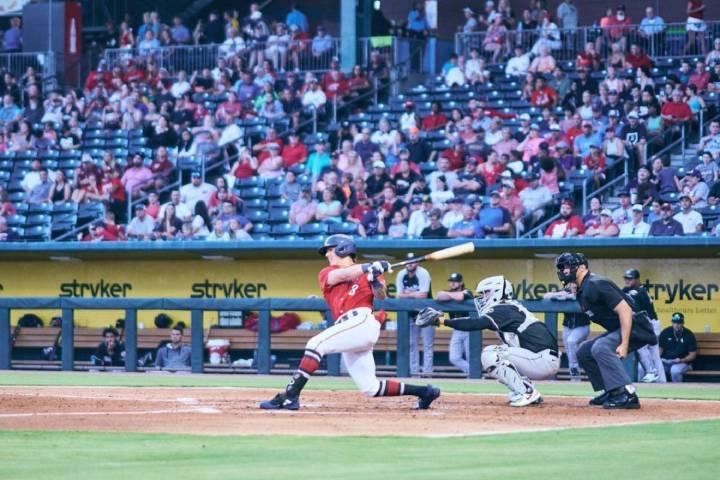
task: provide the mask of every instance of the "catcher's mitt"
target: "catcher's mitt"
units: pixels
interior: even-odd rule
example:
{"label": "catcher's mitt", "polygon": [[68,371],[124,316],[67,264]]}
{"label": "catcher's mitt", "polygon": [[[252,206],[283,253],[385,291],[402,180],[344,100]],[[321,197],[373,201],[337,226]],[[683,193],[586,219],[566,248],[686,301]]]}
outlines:
{"label": "catcher's mitt", "polygon": [[439,320],[445,313],[432,307],[426,307],[419,311],[415,319],[415,323],[418,327],[437,326],[439,325]]}

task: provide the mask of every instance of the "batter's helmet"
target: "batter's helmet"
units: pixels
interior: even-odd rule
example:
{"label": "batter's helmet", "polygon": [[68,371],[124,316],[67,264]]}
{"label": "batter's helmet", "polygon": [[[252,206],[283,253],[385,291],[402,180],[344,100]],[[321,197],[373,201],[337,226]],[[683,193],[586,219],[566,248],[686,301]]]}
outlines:
{"label": "batter's helmet", "polygon": [[[555,263],[559,280],[565,285],[575,281],[578,267],[582,265],[588,267],[588,262],[583,253],[573,253],[565,252],[557,257]],[[566,276],[564,269],[570,267],[570,272]]]}
{"label": "batter's helmet", "polygon": [[351,256],[355,258],[357,252],[357,248],[352,237],[344,234],[335,234],[326,238],[322,246],[317,252],[324,257],[328,249],[333,248],[335,249],[335,254],[341,257]]}
{"label": "batter's helmet", "polygon": [[625,279],[639,279],[640,277],[640,273],[637,269],[633,268],[632,268],[625,271],[623,277]]}

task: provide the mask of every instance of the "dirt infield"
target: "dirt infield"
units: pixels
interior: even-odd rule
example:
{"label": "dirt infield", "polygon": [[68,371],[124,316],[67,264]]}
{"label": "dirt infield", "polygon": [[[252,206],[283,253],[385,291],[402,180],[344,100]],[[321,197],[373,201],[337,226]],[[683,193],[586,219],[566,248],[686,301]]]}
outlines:
{"label": "dirt infield", "polygon": [[303,394],[301,411],[294,412],[268,412],[257,409],[258,402],[272,396],[276,392],[267,390],[234,388],[23,387],[0,387],[0,429],[150,432],[200,434],[383,435],[443,436],[468,435],[578,427],[720,418],[720,402],[661,400],[642,400],[643,409],[636,411],[610,411],[587,407],[587,398],[565,397],[548,397],[542,405],[519,409],[506,407],[504,395],[445,394],[427,411],[414,411],[412,398],[366,399],[356,392],[334,391],[308,391]]}

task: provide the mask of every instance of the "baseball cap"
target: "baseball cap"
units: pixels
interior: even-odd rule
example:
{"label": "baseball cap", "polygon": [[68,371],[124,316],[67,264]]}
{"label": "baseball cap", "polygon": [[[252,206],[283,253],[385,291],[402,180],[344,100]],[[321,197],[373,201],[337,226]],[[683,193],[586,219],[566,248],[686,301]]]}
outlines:
{"label": "baseball cap", "polygon": [[383,161],[377,160],[373,162],[373,168],[385,168],[385,164]]}
{"label": "baseball cap", "polygon": [[141,210],[145,210],[145,205],[143,204],[136,204],[134,208],[136,211]]}
{"label": "baseball cap", "polygon": [[418,196],[414,196],[411,201],[411,204],[418,205],[422,204],[423,202],[423,201],[422,197]]}
{"label": "baseball cap", "polygon": [[462,203],[462,199],[458,197],[455,197],[449,200],[448,199],[448,203]]}
{"label": "baseball cap", "polygon": [[590,145],[590,149],[594,149],[598,150],[600,149],[600,145],[594,143]]}
{"label": "baseball cap", "polygon": [[194,170],[191,175],[193,178],[200,177],[201,177],[201,172],[197,170]]}
{"label": "baseball cap", "polygon": [[491,192],[490,191],[489,196],[493,197],[491,196],[498,196],[499,198],[500,194],[499,190],[495,190]]}
{"label": "baseball cap", "polygon": [[628,113],[627,118],[630,119],[630,118],[637,119],[639,118],[638,113],[634,111],[630,111],[632,112]]}
{"label": "baseball cap", "polygon": [[671,321],[673,323],[684,323],[684,314],[680,312],[676,312],[672,314]]}
{"label": "baseball cap", "polygon": [[529,114],[528,113],[524,113],[520,115],[519,118],[521,120],[529,121],[531,118]]}
{"label": "baseball cap", "polygon": [[546,142],[541,142],[538,147],[542,150],[548,150],[549,148],[549,144]]}
{"label": "baseball cap", "polygon": [[672,211],[672,207],[670,203],[663,203],[661,206],[661,210],[670,211]]}
{"label": "baseball cap", "polygon": [[561,141],[556,144],[556,149],[567,149],[568,147],[567,143],[565,141]]}
{"label": "baseball cap", "polygon": [[534,123],[530,125],[530,129],[535,130],[539,130],[540,128],[538,124]]}
{"label": "baseball cap", "polygon": [[683,193],[679,195],[679,200],[681,200],[686,199],[691,200],[691,198],[687,193]]}
{"label": "baseball cap", "polygon": [[574,207],[574,204],[572,200],[568,198],[566,198],[561,201],[562,206],[563,205],[567,205],[571,207]]}
{"label": "baseball cap", "polygon": [[614,89],[610,89],[608,92],[609,95],[617,95],[618,93],[618,91]]}
{"label": "baseball cap", "polygon": [[432,199],[430,195],[425,195],[422,199],[423,202],[426,203],[432,203]]}
{"label": "baseball cap", "polygon": [[602,216],[606,216],[611,217],[612,215],[612,213],[610,209],[602,209],[600,215]]}
{"label": "baseball cap", "polygon": [[631,211],[642,212],[643,210],[643,206],[640,204],[634,204],[631,209],[633,210]]}
{"label": "baseball cap", "polygon": [[556,124],[554,124],[549,127],[550,131],[559,131],[561,130],[560,125]]}
{"label": "baseball cap", "polygon": [[414,259],[416,257],[414,253],[412,252],[408,252],[406,255],[406,259]]}
{"label": "baseball cap", "polygon": [[465,204],[468,205],[473,205],[476,201],[481,200],[479,196],[475,194],[470,194],[466,196],[465,200]]}
{"label": "baseball cap", "polygon": [[691,175],[699,179],[702,179],[703,177],[702,173],[698,170],[697,169],[690,172],[690,176]]}
{"label": "baseball cap", "polygon": [[614,109],[613,109],[609,111],[608,114],[609,117],[619,117],[619,113],[618,110]]}
{"label": "baseball cap", "polygon": [[621,197],[624,196],[630,196],[630,193],[626,190],[621,190],[618,195]]}
{"label": "baseball cap", "polygon": [[628,279],[639,279],[640,275],[639,271],[634,268],[633,268],[626,270],[624,273],[623,278]]}
{"label": "baseball cap", "polygon": [[409,100],[405,102],[404,105],[405,108],[413,107],[414,105],[413,101],[412,101]]}
{"label": "baseball cap", "polygon": [[463,281],[463,277],[461,273],[453,272],[453,274],[452,272],[448,278],[448,281],[453,282],[461,282]]}

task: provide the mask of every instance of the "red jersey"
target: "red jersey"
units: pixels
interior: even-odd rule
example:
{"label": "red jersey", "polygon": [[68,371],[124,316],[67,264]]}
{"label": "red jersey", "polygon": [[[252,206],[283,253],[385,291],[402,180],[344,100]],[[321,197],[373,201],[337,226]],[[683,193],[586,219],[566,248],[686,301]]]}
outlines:
{"label": "red jersey", "polygon": [[[320,288],[335,320],[350,310],[363,307],[373,309],[373,295],[371,287],[365,274],[361,275],[354,280],[343,282],[333,285],[328,285],[328,277],[331,271],[342,267],[334,266],[328,266],[321,270],[318,277]],[[384,284],[384,280],[381,276],[380,281]]]}

